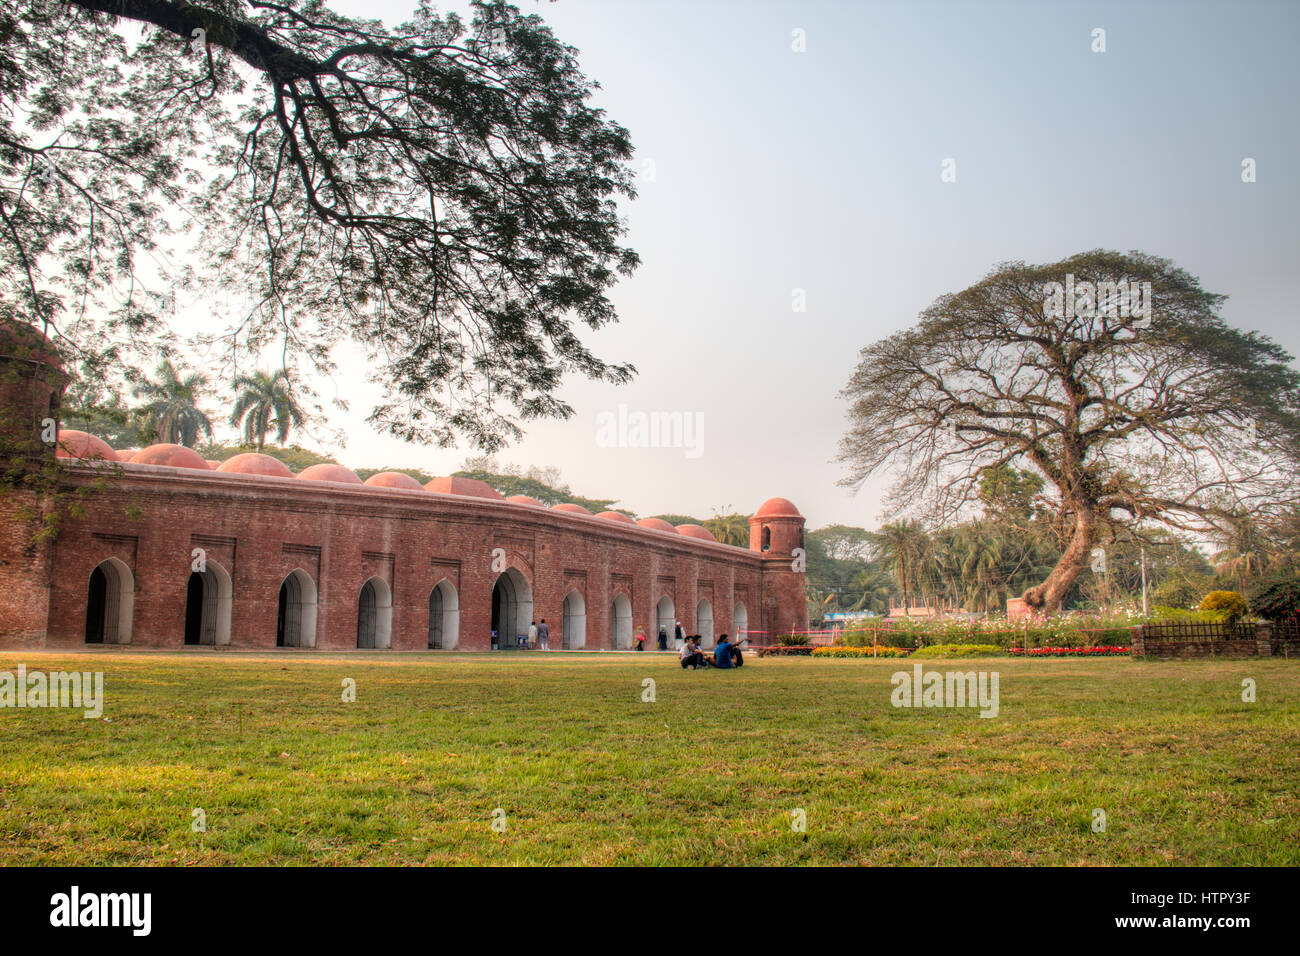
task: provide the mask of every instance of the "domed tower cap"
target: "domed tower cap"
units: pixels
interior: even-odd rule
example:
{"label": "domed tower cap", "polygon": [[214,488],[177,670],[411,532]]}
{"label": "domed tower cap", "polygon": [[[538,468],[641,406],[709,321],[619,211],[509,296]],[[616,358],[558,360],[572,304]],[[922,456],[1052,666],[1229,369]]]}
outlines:
{"label": "domed tower cap", "polygon": [[786,498],[778,497],[773,497],[764,502],[755,513],[754,518],[799,517],[803,517],[795,505]]}

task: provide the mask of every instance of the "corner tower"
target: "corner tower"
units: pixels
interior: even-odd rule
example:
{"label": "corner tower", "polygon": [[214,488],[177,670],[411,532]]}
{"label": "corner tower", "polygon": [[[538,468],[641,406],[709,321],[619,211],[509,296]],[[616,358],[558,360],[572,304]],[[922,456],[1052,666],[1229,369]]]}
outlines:
{"label": "corner tower", "polygon": [[805,583],[804,518],[789,499],[777,497],[767,500],[749,520],[750,530],[750,550],[763,554],[762,630],[769,632],[766,637],[770,640],[798,629],[806,629],[808,620]]}
{"label": "corner tower", "polygon": [[31,481],[33,474],[53,466],[60,400],[68,379],[53,344],[31,326],[0,318],[0,575],[6,584],[0,595],[0,647],[44,647],[48,615],[52,559],[51,544],[38,534],[44,517],[51,507],[49,491],[42,491],[42,480]]}

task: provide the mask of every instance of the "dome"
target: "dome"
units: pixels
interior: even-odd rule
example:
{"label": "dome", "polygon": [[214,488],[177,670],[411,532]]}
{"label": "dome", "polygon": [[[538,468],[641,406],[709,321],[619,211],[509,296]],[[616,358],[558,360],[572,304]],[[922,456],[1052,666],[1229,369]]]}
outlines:
{"label": "dome", "polygon": [[115,451],[105,442],[99,438],[80,431],[72,430],[59,430],[55,456],[60,458],[93,459],[113,462],[120,461]]}
{"label": "dome", "polygon": [[298,480],[311,480],[353,484],[362,484],[361,479],[349,469],[341,465],[330,463],[321,463],[308,467],[297,475]]}
{"label": "dome", "polygon": [[525,495],[514,495],[506,498],[506,500],[513,503],[542,508],[546,507],[542,502],[535,498]]}
{"label": "dome", "polygon": [[802,517],[797,508],[787,498],[775,497],[765,501],[755,514],[754,518],[767,517]]}
{"label": "dome", "polygon": [[292,472],[285,464],[274,457],[258,453],[241,453],[222,462],[216,470],[225,473],[290,478],[294,477]]}
{"label": "dome", "polygon": [[657,518],[645,518],[636,522],[637,525],[644,528],[672,533],[676,533],[677,529],[669,523]]}
{"label": "dome", "polygon": [[715,536],[702,526],[695,524],[684,524],[676,527],[676,532],[682,535],[703,540],[716,542]]}
{"label": "dome", "polygon": [[550,509],[554,511],[587,515],[592,515],[589,510],[579,505],[571,503],[562,503],[554,506]]}
{"label": "dome", "polygon": [[635,525],[636,523],[635,519],[624,513],[615,511],[604,511],[597,514],[595,517],[611,521]]}
{"label": "dome", "polygon": [[408,474],[392,471],[386,471],[372,475],[364,481],[365,485],[372,487],[407,490],[423,490],[423,486],[415,479]]}
{"label": "dome", "polygon": [[484,481],[456,476],[435,478],[423,486],[425,490],[434,493],[458,495],[499,500],[504,500],[503,496]]}
{"label": "dome", "polygon": [[162,443],[153,445],[143,449],[130,460],[134,463],[209,471],[206,461],[194,450],[175,444]]}
{"label": "dome", "polygon": [[134,456],[138,454],[140,450],[139,448],[130,448],[115,451],[120,462],[129,462],[134,460]]}
{"label": "dome", "polygon": [[218,470],[222,462],[219,460],[205,459],[206,462],[210,470]]}

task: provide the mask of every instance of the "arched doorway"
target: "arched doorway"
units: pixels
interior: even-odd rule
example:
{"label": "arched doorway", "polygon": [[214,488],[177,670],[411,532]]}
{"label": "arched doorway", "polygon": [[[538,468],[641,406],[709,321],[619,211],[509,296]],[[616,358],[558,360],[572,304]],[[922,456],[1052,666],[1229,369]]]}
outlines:
{"label": "arched doorway", "polygon": [[456,590],[448,580],[444,579],[430,592],[429,605],[428,648],[450,650],[457,648],[459,633],[459,605]]}
{"label": "arched doorway", "polygon": [[611,607],[610,622],[610,649],[630,649],[632,645],[633,629],[632,609],[630,600],[624,594],[616,594]]}
{"label": "arched doorway", "polygon": [[128,566],[118,558],[108,558],[92,570],[88,584],[88,597],[86,618],[85,641],[89,644],[130,644],[132,627],[134,588],[133,576]]}
{"label": "arched doorway", "polygon": [[317,611],[317,592],[315,582],[306,572],[296,568],[284,580],[280,589],[277,616],[277,647],[315,647]]}
{"label": "arched doorway", "polygon": [[387,583],[381,578],[372,577],[363,584],[358,600],[357,647],[361,649],[388,649],[391,643],[391,628],[392,606],[391,591]]}
{"label": "arched doorway", "polygon": [[736,601],[733,611],[733,628],[735,632],[732,639],[737,642],[747,637],[748,622],[747,619],[747,610],[743,602]]}
{"label": "arched doorway", "polygon": [[499,646],[514,646],[519,635],[526,635],[532,619],[533,600],[530,586],[521,572],[514,568],[509,568],[497,578],[493,588],[491,627],[498,634]]}
{"label": "arched doorway", "polygon": [[229,645],[232,601],[232,589],[230,576],[223,567],[209,560],[203,572],[191,572],[187,586],[184,644],[189,645]]}
{"label": "arched doorway", "polygon": [[565,597],[562,608],[562,649],[576,650],[585,648],[586,628],[586,616],[585,599],[576,589],[570,591]]}
{"label": "arched doorway", "polygon": [[714,629],[713,614],[711,604],[707,599],[701,599],[697,605],[696,614],[696,632],[701,636],[701,647],[710,648],[714,646]]}
{"label": "arched doorway", "polygon": [[656,638],[660,627],[665,628],[672,648],[675,635],[675,610],[673,601],[669,596],[665,595],[660,598],[656,608],[656,615],[652,633]]}

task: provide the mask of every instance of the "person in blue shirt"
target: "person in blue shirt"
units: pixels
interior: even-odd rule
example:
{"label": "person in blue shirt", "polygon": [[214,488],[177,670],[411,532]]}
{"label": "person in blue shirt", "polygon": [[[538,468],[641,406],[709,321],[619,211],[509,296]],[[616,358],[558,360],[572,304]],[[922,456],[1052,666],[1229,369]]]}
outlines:
{"label": "person in blue shirt", "polygon": [[734,667],[732,657],[733,645],[730,643],[728,635],[723,634],[715,648],[713,660],[714,666],[721,669]]}

